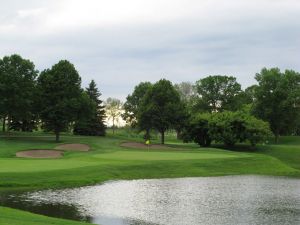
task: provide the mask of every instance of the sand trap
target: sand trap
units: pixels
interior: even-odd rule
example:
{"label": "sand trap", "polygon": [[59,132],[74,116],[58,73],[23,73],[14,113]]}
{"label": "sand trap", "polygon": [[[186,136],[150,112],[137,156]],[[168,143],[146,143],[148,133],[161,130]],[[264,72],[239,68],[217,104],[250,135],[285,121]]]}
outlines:
{"label": "sand trap", "polygon": [[75,151],[89,151],[90,148],[89,145],[83,144],[62,144],[64,145],[60,145],[55,148],[56,149],[60,150]]}
{"label": "sand trap", "polygon": [[26,151],[21,151],[16,153],[17,158],[18,157],[27,158],[59,158],[63,156],[63,152],[62,151],[52,150],[28,150]]}
{"label": "sand trap", "polygon": [[132,148],[147,149],[170,149],[172,148],[164,145],[158,144],[152,144],[148,146],[147,145],[143,143],[133,142],[127,142],[123,143],[119,146]]}

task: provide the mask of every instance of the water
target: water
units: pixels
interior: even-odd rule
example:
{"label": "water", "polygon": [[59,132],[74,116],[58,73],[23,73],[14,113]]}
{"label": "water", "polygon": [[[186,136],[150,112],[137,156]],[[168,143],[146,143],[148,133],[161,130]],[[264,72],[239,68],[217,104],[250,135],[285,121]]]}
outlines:
{"label": "water", "polygon": [[108,182],[102,185],[60,190],[51,190],[28,193],[0,196],[0,204],[52,216],[87,221],[97,224],[108,225],[201,225],[280,225],[300,225],[300,179],[295,179],[259,176],[228,176],[226,177],[191,178],[141,180]]}

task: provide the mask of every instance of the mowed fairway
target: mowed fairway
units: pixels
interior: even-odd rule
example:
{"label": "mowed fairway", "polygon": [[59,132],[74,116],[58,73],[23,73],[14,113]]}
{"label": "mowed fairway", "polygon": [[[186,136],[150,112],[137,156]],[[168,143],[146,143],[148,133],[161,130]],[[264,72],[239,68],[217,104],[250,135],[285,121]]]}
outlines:
{"label": "mowed fairway", "polygon": [[98,137],[63,136],[62,143],[77,143],[88,144],[92,149],[87,152],[65,152],[63,158],[55,159],[26,159],[15,157],[16,152],[31,149],[54,149],[57,145],[51,137],[37,133],[39,135],[24,136],[20,135],[8,137],[1,137],[0,146],[0,190],[17,189],[37,189],[42,188],[76,186],[97,183],[112,179],[164,178],[169,177],[208,176],[216,176],[242,174],[259,174],[270,175],[299,176],[299,164],[300,150],[297,144],[298,139],[294,137],[294,142],[285,143],[275,146],[274,145],[262,146],[255,152],[235,151],[224,150],[216,148],[200,148],[194,144],[189,144],[185,145],[175,140],[168,140],[168,149],[140,149],[125,147],[120,147],[120,144],[127,140],[118,136]]}
{"label": "mowed fairway", "polygon": [[[17,151],[36,149],[54,149],[58,144],[54,142],[53,136],[45,135],[38,133],[24,135],[16,133],[16,136],[0,137],[0,192],[41,189],[46,188],[58,188],[78,186],[100,183],[108,180],[127,179],[161,178],[232,175],[249,174],[300,177],[300,137],[283,137],[279,145],[270,144],[265,146],[258,146],[257,151],[247,151],[244,145],[238,146],[233,151],[216,148],[200,148],[195,144],[183,144],[173,138],[167,139],[168,148],[156,149],[121,147],[120,143],[128,141],[141,141],[140,139],[117,136],[99,137],[63,136],[60,144],[67,143],[78,143],[90,145],[91,150],[87,152],[64,152],[63,158],[53,159],[37,159],[19,158],[15,157]],[[0,224],[9,225],[51,225],[86,224],[77,222],[51,218],[11,209],[0,207]]]}

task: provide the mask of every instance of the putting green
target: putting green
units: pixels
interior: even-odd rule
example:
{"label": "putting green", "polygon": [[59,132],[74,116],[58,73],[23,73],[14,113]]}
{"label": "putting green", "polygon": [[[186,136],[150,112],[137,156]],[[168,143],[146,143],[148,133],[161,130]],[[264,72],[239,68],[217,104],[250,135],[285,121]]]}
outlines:
{"label": "putting green", "polygon": [[215,152],[211,153],[205,152],[192,152],[188,153],[180,152],[156,152],[134,151],[117,151],[115,152],[104,153],[98,154],[94,154],[91,156],[76,157],[61,159],[0,159],[0,172],[17,172],[21,173],[30,172],[49,171],[58,170],[69,169],[92,166],[109,163],[111,161],[152,161],[175,160],[197,160],[229,158],[246,157],[250,155],[241,153]]}
{"label": "putting green", "polygon": [[206,152],[187,152],[189,153],[183,152],[157,152],[135,151],[116,151],[118,152],[114,152],[105,154],[99,154],[92,156],[95,158],[103,159],[118,160],[126,160],[130,161],[134,160],[145,161],[152,161],[175,160],[194,160],[199,159],[197,160],[213,159],[228,158],[245,157],[249,157],[249,155],[247,154],[240,153],[234,154],[236,153],[220,152],[210,152],[212,153]]}

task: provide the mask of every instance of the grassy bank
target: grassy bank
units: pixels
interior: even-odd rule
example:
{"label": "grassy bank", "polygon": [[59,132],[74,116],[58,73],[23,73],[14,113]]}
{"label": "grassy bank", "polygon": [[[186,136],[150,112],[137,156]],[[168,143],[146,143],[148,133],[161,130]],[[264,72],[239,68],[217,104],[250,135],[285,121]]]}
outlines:
{"label": "grassy bank", "polygon": [[30,213],[21,211],[19,210],[11,209],[3,207],[0,207],[0,224],[3,225],[87,225],[87,223],[78,222],[67,220],[52,218],[35,214]]}
{"label": "grassy bank", "polygon": [[[122,134],[116,136],[100,137],[62,136],[62,143],[82,143],[91,145],[91,152],[66,152],[62,159],[23,159],[14,157],[17,151],[32,149],[53,149],[57,144],[52,136],[38,133],[22,134],[16,133],[8,137],[0,136],[0,192],[29,189],[56,188],[78,186],[103,182],[108,180],[123,179],[156,178],[236,175],[249,174],[300,177],[300,137],[282,137],[278,145],[270,144],[258,147],[257,151],[249,150],[242,145],[237,147],[232,151],[219,148],[200,148],[194,144],[183,144],[179,142],[171,134],[167,139],[167,145],[171,147],[167,149],[136,149],[120,147],[121,143],[125,141],[142,141],[138,136]],[[0,208],[0,224],[22,224],[10,219],[10,215],[23,213],[8,209]],[[45,217],[38,217],[35,222],[23,224],[47,224],[46,222],[41,222]],[[29,220],[35,215],[25,213],[24,216]],[[69,224],[58,221],[49,224]]]}
{"label": "grassy bank", "polygon": [[[169,177],[204,176],[217,176],[239,174],[252,174],[288,176],[300,177],[300,138],[294,137],[282,138],[282,142],[278,145],[273,145],[259,146],[257,151],[252,152],[242,151],[231,151],[214,148],[200,148],[194,144],[182,144],[171,137],[167,144],[173,148],[165,150],[154,150],[125,148],[119,146],[121,142],[126,141],[123,137],[107,137],[103,138],[95,137],[89,137],[67,136],[62,137],[63,143],[85,143],[90,145],[92,149],[90,152],[67,152],[63,158],[59,159],[23,159],[14,157],[17,151],[29,149],[52,149],[57,145],[51,136],[31,135],[27,136],[21,136],[1,137],[0,146],[0,190],[48,188],[53,187],[58,188],[62,187],[83,185],[96,183],[114,179],[158,178]],[[136,140],[134,137],[130,140]]]}

